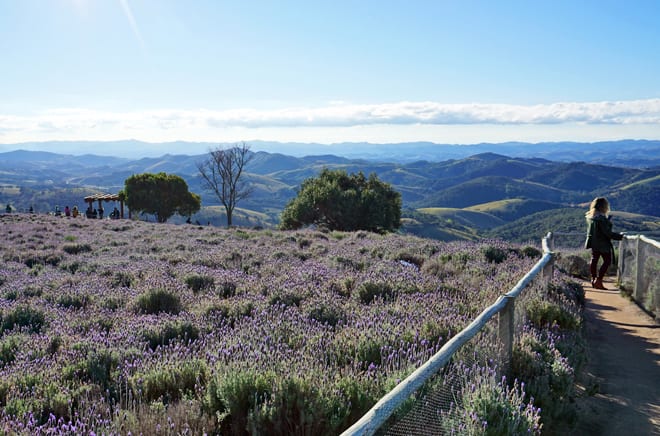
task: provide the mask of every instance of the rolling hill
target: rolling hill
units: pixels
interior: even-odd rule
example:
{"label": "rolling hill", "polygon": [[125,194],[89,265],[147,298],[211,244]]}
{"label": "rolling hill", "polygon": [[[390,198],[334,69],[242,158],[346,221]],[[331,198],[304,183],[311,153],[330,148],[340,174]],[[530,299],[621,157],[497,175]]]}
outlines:
{"label": "rolling hill", "polygon": [[[342,169],[350,173],[361,171],[366,174],[375,173],[402,194],[405,222],[402,230],[435,235],[440,239],[472,239],[482,236],[511,235],[511,229],[518,229],[520,233],[532,226],[516,221],[538,214],[558,214],[573,216],[571,209],[582,210],[594,196],[604,195],[610,198],[614,210],[639,214],[639,228],[644,228],[643,222],[658,223],[660,213],[660,168],[635,168],[579,162],[559,162],[538,158],[518,158],[487,152],[463,158],[436,162],[423,160],[407,163],[379,162],[328,155],[296,157],[282,154],[256,151],[246,170],[245,179],[254,189],[253,194],[238,206],[245,211],[245,221],[238,220],[239,225],[273,226],[277,224],[281,210],[296,194],[296,190],[304,179],[317,175],[323,168]],[[0,154],[0,204],[10,203],[18,210],[26,210],[31,204],[41,212],[51,210],[57,205],[81,205],[83,196],[97,192],[116,192],[123,188],[124,180],[132,174],[161,171],[179,175],[187,181],[190,190],[200,194],[204,206],[218,206],[217,199],[202,189],[197,166],[207,155],[179,155],[171,154],[134,160],[90,155],[76,156],[42,152],[14,151]],[[213,208],[200,212],[200,221],[221,222],[221,213]],[[583,218],[574,219],[574,225],[581,228]]]}

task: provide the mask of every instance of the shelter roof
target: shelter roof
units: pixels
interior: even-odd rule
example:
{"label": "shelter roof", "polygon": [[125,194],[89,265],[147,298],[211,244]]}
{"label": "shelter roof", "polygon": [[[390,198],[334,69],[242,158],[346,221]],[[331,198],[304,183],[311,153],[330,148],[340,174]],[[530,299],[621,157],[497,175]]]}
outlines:
{"label": "shelter roof", "polygon": [[86,202],[99,201],[99,200],[106,201],[119,201],[120,199],[118,194],[95,194],[88,196],[84,197],[84,201]]}

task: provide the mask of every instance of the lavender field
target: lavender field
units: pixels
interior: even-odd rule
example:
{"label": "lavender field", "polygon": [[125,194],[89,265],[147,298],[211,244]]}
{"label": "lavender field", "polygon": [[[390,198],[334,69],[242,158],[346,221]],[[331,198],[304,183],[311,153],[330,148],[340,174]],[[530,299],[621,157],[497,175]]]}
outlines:
{"label": "lavender field", "polygon": [[[536,263],[535,250],[494,241],[449,243],[398,235],[304,231],[288,232],[161,224],[122,220],[90,220],[38,215],[1,215],[0,278],[0,429],[6,433],[151,434],[337,434],[349,426],[387,392],[518,281]],[[530,332],[533,339],[544,335]]]}

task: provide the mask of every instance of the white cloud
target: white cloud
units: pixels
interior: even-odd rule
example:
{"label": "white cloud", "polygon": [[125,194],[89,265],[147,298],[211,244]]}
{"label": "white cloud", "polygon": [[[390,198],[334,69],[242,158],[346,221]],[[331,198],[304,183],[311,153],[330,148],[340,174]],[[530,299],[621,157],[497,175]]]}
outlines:
{"label": "white cloud", "polygon": [[379,127],[400,128],[406,130],[428,128],[444,129],[465,127],[470,129],[501,126],[549,128],[553,126],[647,126],[657,133],[660,129],[660,98],[645,100],[590,102],[564,102],[544,105],[468,104],[446,104],[435,102],[403,102],[380,104],[350,104],[343,102],[333,102],[323,107],[297,107],[267,110],[251,109],[215,110],[204,109],[194,110],[152,110],[117,112],[77,108],[55,109],[29,115],[0,114],[0,142],[58,139],[104,139],[137,138],[147,140],[196,140],[233,131],[243,134],[286,129],[290,131],[315,129],[328,131],[332,129],[346,131],[358,128]]}

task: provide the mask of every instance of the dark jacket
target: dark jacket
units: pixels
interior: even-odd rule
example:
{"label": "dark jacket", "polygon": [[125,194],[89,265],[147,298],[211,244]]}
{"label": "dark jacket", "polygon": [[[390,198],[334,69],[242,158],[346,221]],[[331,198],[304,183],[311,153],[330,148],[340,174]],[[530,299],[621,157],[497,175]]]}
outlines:
{"label": "dark jacket", "polygon": [[605,253],[613,250],[611,240],[619,240],[623,239],[623,235],[620,233],[612,232],[612,224],[608,216],[600,214],[591,218],[587,218],[588,230],[587,235],[587,239],[585,243],[585,248],[590,248],[596,251]]}

